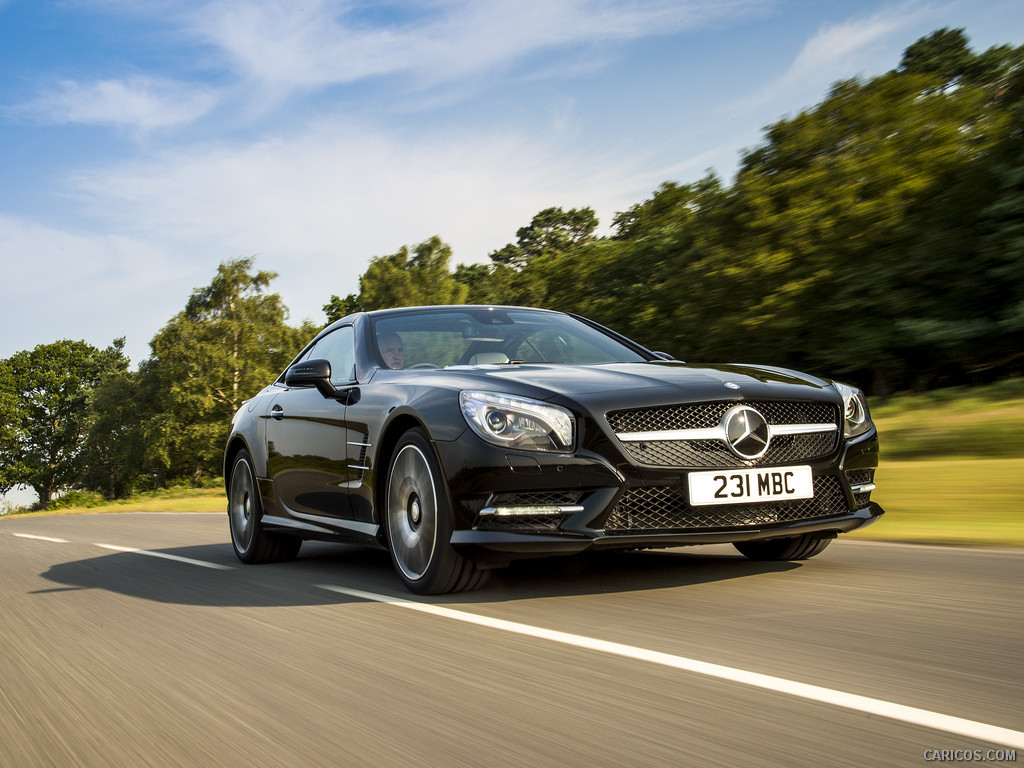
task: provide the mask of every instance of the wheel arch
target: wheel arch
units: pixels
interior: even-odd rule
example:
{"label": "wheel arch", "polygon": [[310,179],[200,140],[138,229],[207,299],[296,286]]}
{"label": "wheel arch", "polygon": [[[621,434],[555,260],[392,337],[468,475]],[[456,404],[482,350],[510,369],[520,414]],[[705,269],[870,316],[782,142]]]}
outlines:
{"label": "wheel arch", "polygon": [[[242,436],[237,434],[230,438],[225,450],[224,467],[223,474],[226,492],[230,492],[230,484],[231,476],[238,454],[243,450],[247,451],[252,461],[256,461],[252,456],[252,452],[247,443]],[[254,466],[253,471],[256,475],[256,467]]]}
{"label": "wheel arch", "polygon": [[[379,440],[376,465],[379,469],[373,495],[376,516],[380,525],[380,538],[386,547],[387,541],[385,529],[387,517],[385,513],[387,484],[391,461],[398,443],[402,436],[411,429],[418,428],[425,433],[439,465],[443,467],[433,445],[433,439],[425,423],[412,413],[406,412],[398,415],[388,422],[382,432]],[[442,472],[441,481],[447,484]]]}

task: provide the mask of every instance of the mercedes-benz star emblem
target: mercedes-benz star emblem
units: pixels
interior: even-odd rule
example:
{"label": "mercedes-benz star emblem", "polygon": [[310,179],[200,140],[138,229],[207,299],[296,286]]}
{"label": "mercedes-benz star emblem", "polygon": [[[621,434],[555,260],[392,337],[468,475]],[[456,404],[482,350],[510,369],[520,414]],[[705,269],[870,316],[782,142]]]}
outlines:
{"label": "mercedes-benz star emblem", "polygon": [[728,445],[735,455],[744,460],[754,460],[764,455],[768,448],[770,440],[770,434],[767,422],[763,415],[755,409],[748,406],[738,405],[730,409],[723,418]]}
{"label": "mercedes-benz star emblem", "polygon": [[741,389],[739,385],[731,381],[727,381],[723,383],[725,387],[731,389],[736,390]]}

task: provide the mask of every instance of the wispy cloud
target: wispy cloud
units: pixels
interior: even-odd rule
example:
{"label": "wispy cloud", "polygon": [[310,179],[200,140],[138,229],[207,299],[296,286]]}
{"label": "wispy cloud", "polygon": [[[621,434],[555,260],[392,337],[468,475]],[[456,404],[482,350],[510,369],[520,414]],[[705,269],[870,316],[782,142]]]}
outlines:
{"label": "wispy cloud", "polygon": [[781,103],[801,105],[798,94],[806,93],[805,104],[818,100],[833,82],[863,74],[876,74],[897,65],[900,51],[908,44],[907,33],[936,14],[936,8],[914,0],[899,5],[889,6],[870,16],[849,19],[841,23],[822,26],[804,45],[784,73],[742,103],[744,107]]}
{"label": "wispy cloud", "polygon": [[41,95],[32,101],[14,109],[15,113],[52,123],[76,123],[136,129],[145,131],[193,122],[208,112],[216,104],[217,98],[207,87],[186,85],[172,80],[139,76],[126,79],[112,79],[86,83],[69,80],[63,80],[57,83],[55,90]]}
{"label": "wispy cloud", "polygon": [[378,75],[410,73],[434,82],[464,77],[515,62],[540,51],[664,35],[764,6],[767,0],[571,0],[556,3],[549,0],[441,0],[416,6],[421,12],[397,23],[391,16],[368,21],[364,13],[368,5],[338,0],[310,0],[300,5],[279,0],[258,0],[242,3],[231,0],[218,0],[207,5],[193,15],[193,31],[223,52],[239,75],[282,89],[346,83]]}
{"label": "wispy cloud", "polygon": [[[62,78],[27,103],[6,110],[10,113],[52,123],[80,123],[146,131],[190,124],[225,102],[234,105],[242,116],[262,117],[295,95],[387,76],[406,76],[413,90],[515,71],[517,77],[534,66],[550,74],[539,54],[592,51],[606,64],[609,45],[671,34],[731,17],[746,15],[770,5],[774,0],[493,0],[432,0],[389,4],[352,0],[306,0],[302,4],[281,0],[163,0],[141,6],[127,0],[98,0],[97,8],[123,19],[135,19],[153,33],[187,42],[198,52],[194,70],[179,80],[169,72],[113,78]],[[558,68],[564,77],[575,70],[572,66]]]}
{"label": "wispy cloud", "polygon": [[[538,194],[562,205],[615,204],[633,191],[622,186],[638,165],[636,156],[596,157],[583,148],[573,149],[571,137],[554,129],[546,139],[511,131],[461,133],[447,128],[411,137],[373,125],[329,119],[294,132],[245,144],[215,144],[167,150],[145,161],[83,172],[68,180],[87,213],[111,229],[134,237],[209,243],[226,250],[274,252],[300,257],[336,256],[340,247],[354,269],[370,257],[436,234],[459,237],[456,259],[473,260],[504,244],[487,239],[497,220],[508,220],[507,238],[533,213]],[[487,222],[480,230],[466,223],[474,221]],[[585,190],[590,200],[576,199]]]}
{"label": "wispy cloud", "polygon": [[371,257],[393,252],[399,247],[439,235],[453,246],[455,263],[485,261],[488,253],[514,238],[515,230],[539,210],[550,205],[594,207],[605,223],[636,200],[636,188],[649,189],[664,179],[659,176],[637,178],[638,158],[629,156],[597,157],[556,136],[545,140],[514,132],[461,134],[441,131],[411,139],[370,126],[332,120],[281,137],[232,146],[221,144],[166,151],[148,161],[81,173],[69,181],[100,231],[115,231],[127,240],[152,243],[187,256],[178,266],[189,275],[229,257],[258,254],[261,267],[282,273],[278,287],[297,317],[320,318],[320,309],[332,293],[341,295],[358,289],[357,279]]}

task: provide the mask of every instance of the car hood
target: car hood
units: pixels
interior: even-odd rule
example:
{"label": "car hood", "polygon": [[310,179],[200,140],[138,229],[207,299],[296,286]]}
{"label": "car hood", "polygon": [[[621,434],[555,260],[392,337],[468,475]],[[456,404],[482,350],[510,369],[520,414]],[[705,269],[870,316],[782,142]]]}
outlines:
{"label": "car hood", "polygon": [[529,364],[448,368],[447,373],[460,375],[466,385],[499,390],[532,390],[529,395],[545,399],[568,398],[577,400],[618,399],[617,394],[625,400],[680,402],[714,399],[807,399],[836,401],[838,394],[830,382],[786,369],[744,364],[704,365],[675,362],[647,362],[592,365]]}

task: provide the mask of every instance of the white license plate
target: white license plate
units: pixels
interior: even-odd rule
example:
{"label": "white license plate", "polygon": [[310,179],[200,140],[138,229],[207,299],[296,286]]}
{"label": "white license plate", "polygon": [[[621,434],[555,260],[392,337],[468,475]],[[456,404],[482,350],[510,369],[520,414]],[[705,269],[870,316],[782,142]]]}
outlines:
{"label": "white license plate", "polygon": [[753,469],[737,469],[689,473],[689,493],[691,505],[708,505],[753,503],[812,498],[814,494],[812,472],[809,466]]}

